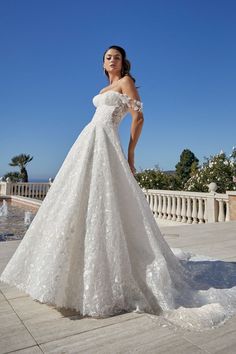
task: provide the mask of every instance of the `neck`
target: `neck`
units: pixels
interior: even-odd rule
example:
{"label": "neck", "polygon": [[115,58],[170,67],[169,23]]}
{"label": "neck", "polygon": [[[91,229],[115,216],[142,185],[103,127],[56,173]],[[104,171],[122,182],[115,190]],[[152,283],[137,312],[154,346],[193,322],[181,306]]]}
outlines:
{"label": "neck", "polygon": [[111,85],[116,82],[120,80],[121,79],[120,75],[116,74],[109,74],[109,79],[110,85]]}

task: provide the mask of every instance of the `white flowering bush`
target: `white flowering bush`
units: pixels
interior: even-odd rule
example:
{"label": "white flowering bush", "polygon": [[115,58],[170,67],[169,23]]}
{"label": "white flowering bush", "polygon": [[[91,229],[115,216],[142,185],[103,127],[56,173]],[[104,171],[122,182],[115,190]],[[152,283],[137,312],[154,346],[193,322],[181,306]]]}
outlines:
{"label": "white flowering bush", "polygon": [[153,168],[155,169],[146,169],[136,173],[135,176],[136,179],[141,188],[150,189],[166,189],[164,190],[171,189],[175,189],[175,177],[162,171],[158,168]]}
{"label": "white flowering bush", "polygon": [[228,190],[236,190],[236,149],[234,146],[232,152],[228,157],[224,152],[220,152],[219,154],[206,158],[206,162],[195,171],[192,175],[190,179],[186,182],[184,186],[184,190],[191,191],[208,192],[208,186],[211,182],[215,182],[218,186],[217,191],[219,193],[224,193]]}

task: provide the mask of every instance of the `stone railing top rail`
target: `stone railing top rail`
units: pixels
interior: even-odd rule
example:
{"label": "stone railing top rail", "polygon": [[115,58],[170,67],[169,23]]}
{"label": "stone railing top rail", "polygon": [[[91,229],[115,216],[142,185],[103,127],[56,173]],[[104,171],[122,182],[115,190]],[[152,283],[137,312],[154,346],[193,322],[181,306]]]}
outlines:
{"label": "stone railing top rail", "polygon": [[30,185],[47,185],[51,183],[49,182],[9,182],[13,185],[27,185],[25,186]]}
{"label": "stone railing top rail", "polygon": [[212,192],[194,192],[184,191],[164,190],[160,190],[148,189],[142,188],[143,191],[147,193],[160,195],[188,197],[197,198],[212,198],[213,195],[216,198],[224,199],[228,199],[228,194],[226,193],[227,194]]}

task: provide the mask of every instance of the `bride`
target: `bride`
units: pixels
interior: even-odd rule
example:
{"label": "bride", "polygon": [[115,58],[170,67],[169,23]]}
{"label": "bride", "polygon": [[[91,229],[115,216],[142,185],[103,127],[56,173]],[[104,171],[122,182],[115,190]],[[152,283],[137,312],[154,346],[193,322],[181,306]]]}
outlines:
{"label": "bride", "polygon": [[[130,64],[122,47],[112,46],[105,51],[103,59],[104,71],[109,80],[109,85],[92,99],[96,109],[93,118],[82,131],[68,153],[49,191],[23,239],[1,275],[0,280],[25,292],[38,301],[61,308],[75,309],[84,316],[103,317],[121,313],[135,311],[164,316],[171,322],[189,328],[193,326],[200,328],[214,327],[236,312],[236,282],[226,280],[228,268],[224,268],[225,284],[216,287],[211,279],[219,279],[222,275],[212,261],[195,258],[191,260],[191,254],[178,253],[181,257],[174,254],[162,236],[144,194],[135,179],[134,151],[143,126],[143,106],[130,71]],[[118,129],[120,123],[129,111],[132,116],[131,132],[127,160],[121,146]]]}

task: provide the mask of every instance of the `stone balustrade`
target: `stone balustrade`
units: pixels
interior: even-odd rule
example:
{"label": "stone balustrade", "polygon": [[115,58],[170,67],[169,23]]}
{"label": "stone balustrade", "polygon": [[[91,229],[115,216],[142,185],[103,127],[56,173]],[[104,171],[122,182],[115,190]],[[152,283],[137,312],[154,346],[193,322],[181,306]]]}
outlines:
{"label": "stone balustrade", "polygon": [[33,183],[29,182],[27,183],[19,182],[15,183],[8,180],[7,182],[0,182],[0,195],[12,195],[25,197],[37,199],[42,200],[44,199],[52,183],[52,181],[47,182],[43,183]]}
{"label": "stone balustrade", "polygon": [[224,222],[230,220],[229,205],[229,198],[228,194],[220,194],[213,192],[208,193],[192,192],[179,191],[142,189],[156,219],[165,219],[183,223],[194,224],[212,222]]}

